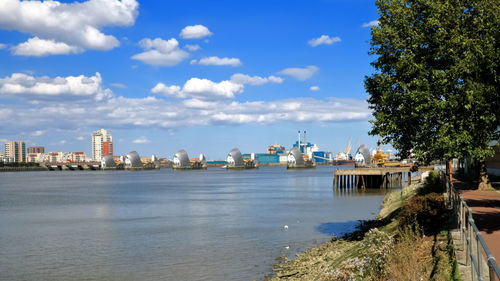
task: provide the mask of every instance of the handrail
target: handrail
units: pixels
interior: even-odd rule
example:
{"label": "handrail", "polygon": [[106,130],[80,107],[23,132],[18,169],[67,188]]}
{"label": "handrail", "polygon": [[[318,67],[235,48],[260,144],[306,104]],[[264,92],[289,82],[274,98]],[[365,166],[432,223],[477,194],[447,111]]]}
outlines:
{"label": "handrail", "polygon": [[[461,234],[462,244],[466,254],[466,265],[471,264],[472,279],[483,281],[484,275],[481,271],[481,262],[484,257],[481,253],[481,249],[483,251],[486,257],[486,263],[488,266],[489,280],[491,281],[500,280],[500,269],[497,264],[495,259],[488,247],[474,221],[472,214],[472,210],[460,196],[458,192],[450,181],[448,176],[443,173],[445,179],[445,184],[447,188],[448,199],[451,206]],[[475,240],[476,251],[473,251],[473,241]]]}

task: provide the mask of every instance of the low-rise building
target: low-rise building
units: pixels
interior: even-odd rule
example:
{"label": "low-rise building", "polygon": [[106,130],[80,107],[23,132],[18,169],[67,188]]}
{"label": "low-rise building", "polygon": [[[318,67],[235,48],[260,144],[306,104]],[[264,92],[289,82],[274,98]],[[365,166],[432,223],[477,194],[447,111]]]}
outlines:
{"label": "low-rise building", "polygon": [[67,157],[66,161],[69,162],[78,163],[82,162],[86,162],[88,159],[85,154],[84,152],[72,152],[67,155]]}
{"label": "low-rise building", "polygon": [[3,156],[1,157],[0,158],[0,163],[12,163],[16,162],[14,157],[11,157]]}
{"label": "low-rise building", "polygon": [[49,152],[44,159],[43,163],[44,162],[55,163],[60,163],[65,162],[64,159],[65,153],[63,152]]}
{"label": "low-rise building", "polygon": [[27,155],[26,162],[29,162],[40,163],[44,162],[45,157],[46,157],[45,153],[28,153]]}

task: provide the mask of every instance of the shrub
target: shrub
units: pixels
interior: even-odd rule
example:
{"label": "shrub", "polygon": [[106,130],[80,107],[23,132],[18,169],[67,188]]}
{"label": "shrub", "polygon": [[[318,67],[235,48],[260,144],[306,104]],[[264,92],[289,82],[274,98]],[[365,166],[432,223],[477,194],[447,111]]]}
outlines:
{"label": "shrub", "polygon": [[437,234],[441,229],[445,223],[444,216],[447,210],[446,211],[444,200],[441,194],[433,193],[416,196],[406,202],[401,211],[400,216],[400,228],[411,227],[415,229],[421,228],[424,234],[428,235]]}
{"label": "shrub", "polygon": [[430,193],[442,193],[445,191],[444,188],[443,182],[442,182],[440,173],[438,171],[432,170],[431,172],[430,170],[428,177],[426,178],[422,188],[419,193],[423,195]]}

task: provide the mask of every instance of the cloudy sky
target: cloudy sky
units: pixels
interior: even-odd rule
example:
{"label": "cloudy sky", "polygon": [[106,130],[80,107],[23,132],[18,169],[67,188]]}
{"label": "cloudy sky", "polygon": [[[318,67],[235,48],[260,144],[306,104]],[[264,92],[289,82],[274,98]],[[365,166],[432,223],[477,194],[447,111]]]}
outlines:
{"label": "cloudy sky", "polygon": [[264,152],[268,144],[278,143],[290,147],[299,130],[308,130],[308,140],[317,144],[324,150],[338,152],[352,139],[354,145],[363,143],[374,148],[377,139],[367,135],[371,114],[367,107],[367,95],[363,87],[364,76],[371,73],[369,50],[370,28],[376,25],[377,15],[373,0],[194,1],[188,0],[150,1],[140,0],[36,1],[0,0],[0,140],[25,140],[30,145],[43,145],[50,151],[82,151],[90,153],[90,133],[104,127],[113,134],[116,155],[136,150],[142,155],[156,154],[170,158],[174,152],[184,147],[192,156],[203,152],[211,159],[221,159],[235,146],[246,152]]}

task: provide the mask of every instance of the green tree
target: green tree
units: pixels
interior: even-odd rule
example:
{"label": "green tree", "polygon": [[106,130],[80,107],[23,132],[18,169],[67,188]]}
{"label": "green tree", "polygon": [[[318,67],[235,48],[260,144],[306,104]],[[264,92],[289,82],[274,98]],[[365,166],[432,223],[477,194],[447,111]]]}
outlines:
{"label": "green tree", "polygon": [[377,58],[372,64],[376,70],[375,74],[365,78],[365,87],[370,96],[368,100],[375,117],[370,134],[381,136],[383,142],[392,144],[405,157],[412,151],[424,160],[470,157],[481,164],[480,188],[484,188],[488,181],[484,164],[486,158],[493,155],[491,142],[500,138],[500,71],[499,67],[500,55],[500,0],[375,0],[380,16],[378,26],[372,27],[371,54]]}

